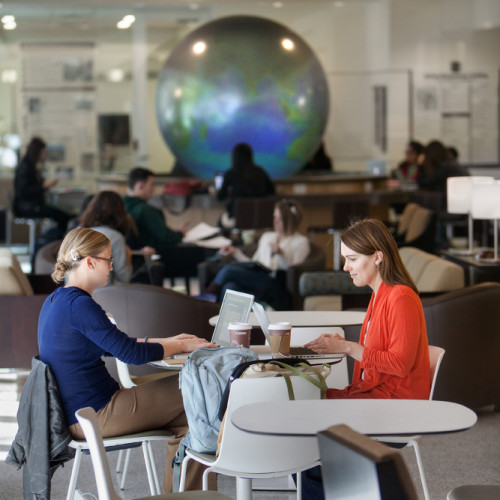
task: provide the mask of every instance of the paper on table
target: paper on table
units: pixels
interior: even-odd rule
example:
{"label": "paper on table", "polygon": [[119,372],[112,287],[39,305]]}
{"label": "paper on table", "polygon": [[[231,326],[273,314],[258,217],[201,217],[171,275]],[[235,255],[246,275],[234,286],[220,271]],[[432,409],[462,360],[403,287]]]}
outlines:
{"label": "paper on table", "polygon": [[196,242],[199,240],[207,238],[211,236],[215,236],[219,231],[220,233],[220,228],[208,225],[202,221],[195,226],[184,234],[183,242],[188,243]]}
{"label": "paper on table", "polygon": [[216,237],[200,241],[195,241],[194,244],[201,247],[208,248],[219,249],[225,246],[232,244],[231,240],[222,236],[216,236]]}

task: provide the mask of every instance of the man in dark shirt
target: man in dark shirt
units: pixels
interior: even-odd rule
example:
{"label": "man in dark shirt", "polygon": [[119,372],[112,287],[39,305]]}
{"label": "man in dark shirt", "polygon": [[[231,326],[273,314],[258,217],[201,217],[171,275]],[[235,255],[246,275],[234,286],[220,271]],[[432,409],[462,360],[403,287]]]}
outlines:
{"label": "man in dark shirt", "polygon": [[269,176],[263,168],[254,164],[252,148],[248,144],[240,143],[233,148],[232,155],[232,167],[225,174],[222,186],[217,195],[218,200],[225,200],[229,195],[229,200],[226,206],[227,214],[229,218],[233,218],[234,214],[234,208],[235,198],[263,197],[275,194],[275,188]]}

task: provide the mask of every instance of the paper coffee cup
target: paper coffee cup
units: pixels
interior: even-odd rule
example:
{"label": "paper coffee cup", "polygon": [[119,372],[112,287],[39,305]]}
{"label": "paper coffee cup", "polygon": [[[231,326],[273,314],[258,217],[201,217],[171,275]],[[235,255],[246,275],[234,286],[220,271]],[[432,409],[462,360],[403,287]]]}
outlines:
{"label": "paper coffee cup", "polygon": [[250,348],[250,338],[252,326],[250,323],[236,322],[231,322],[228,326],[231,347],[243,347]]}
{"label": "paper coffee cup", "polygon": [[282,354],[280,355],[288,356],[290,352],[290,347],[291,329],[292,327],[290,322],[279,322],[277,323],[273,323],[268,326],[270,347],[273,354]]}

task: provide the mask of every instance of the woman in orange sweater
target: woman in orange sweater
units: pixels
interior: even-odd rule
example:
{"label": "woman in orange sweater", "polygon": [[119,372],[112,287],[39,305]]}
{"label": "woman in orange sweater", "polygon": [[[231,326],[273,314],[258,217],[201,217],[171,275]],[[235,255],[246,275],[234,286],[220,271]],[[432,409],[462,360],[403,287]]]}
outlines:
{"label": "woman in orange sweater", "polygon": [[368,219],[353,224],[343,234],[341,240],[341,252],[345,260],[344,270],[350,273],[353,283],[359,287],[368,285],[373,291],[361,332],[359,343],[348,341],[339,335],[325,334],[305,345],[319,353],[344,353],[356,359],[352,383],[343,390],[331,389],[327,391],[327,398],[381,398],[428,399],[430,391],[430,372],[427,335],[423,310],[416,287],[402,261],[393,237],[382,222],[374,219]]}
{"label": "woman in orange sweater", "polygon": [[[319,353],[344,353],[355,359],[355,363],[352,383],[342,390],[327,389],[327,398],[429,399],[431,385],[428,344],[424,315],[417,288],[401,260],[395,241],[384,224],[376,219],[368,219],[352,224],[341,236],[341,252],[345,260],[344,270],[350,274],[356,287],[369,285],[373,292],[361,331],[359,343],[348,341],[339,335],[325,334],[305,345]],[[320,467],[304,472],[302,497],[309,500],[323,498]]]}

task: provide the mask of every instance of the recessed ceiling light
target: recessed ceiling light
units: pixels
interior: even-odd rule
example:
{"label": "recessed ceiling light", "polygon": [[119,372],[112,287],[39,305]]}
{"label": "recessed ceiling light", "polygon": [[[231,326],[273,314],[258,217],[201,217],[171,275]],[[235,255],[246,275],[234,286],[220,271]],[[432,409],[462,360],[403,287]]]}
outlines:
{"label": "recessed ceiling light", "polygon": [[5,24],[6,23],[10,23],[15,22],[15,17],[12,15],[5,15],[1,18],[1,22]]}
{"label": "recessed ceiling light", "polygon": [[3,26],[4,30],[12,30],[16,29],[17,25],[15,22],[12,22],[8,23],[4,23]]}

